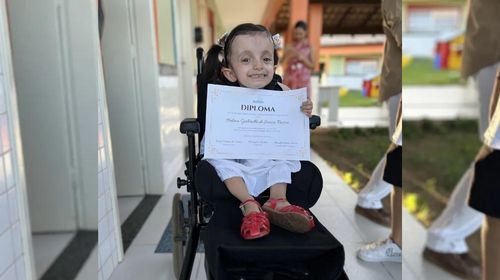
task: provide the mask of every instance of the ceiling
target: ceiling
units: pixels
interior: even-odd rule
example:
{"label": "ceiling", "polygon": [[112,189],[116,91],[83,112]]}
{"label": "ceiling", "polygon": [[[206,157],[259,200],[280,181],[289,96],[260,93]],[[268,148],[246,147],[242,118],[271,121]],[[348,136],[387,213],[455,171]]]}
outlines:
{"label": "ceiling", "polygon": [[[322,35],[347,34],[379,34],[383,33],[380,0],[310,0],[309,4],[318,3],[323,3],[323,24]],[[287,0],[278,13],[277,18],[272,28],[274,32],[282,32],[288,28],[289,16],[289,0]]]}
{"label": "ceiling", "polygon": [[220,18],[225,30],[230,30],[234,27],[239,24],[248,22],[253,23],[260,23],[265,12],[268,2],[273,0],[214,0],[218,11],[221,16]]}
{"label": "ceiling", "polygon": [[[318,3],[323,3],[323,23],[322,34],[379,34],[383,33],[380,4],[380,0],[309,0],[309,4]],[[266,7],[271,0],[214,0],[224,28],[224,30],[229,30],[241,23],[247,22],[258,23],[262,22]],[[287,0],[280,9],[277,15],[275,22],[271,28],[273,33],[286,31],[288,27],[289,15],[290,8],[289,4],[290,0]]]}

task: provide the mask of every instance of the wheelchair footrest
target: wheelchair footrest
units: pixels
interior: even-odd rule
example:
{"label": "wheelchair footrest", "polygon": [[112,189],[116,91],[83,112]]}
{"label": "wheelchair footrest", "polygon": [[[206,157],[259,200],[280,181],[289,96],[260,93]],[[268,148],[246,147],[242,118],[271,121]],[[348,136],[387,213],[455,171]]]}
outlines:
{"label": "wheelchair footrest", "polygon": [[226,269],[229,277],[231,279],[259,280],[266,279],[301,280],[309,280],[314,279],[312,275],[307,266],[301,263],[288,264],[284,264],[280,265],[278,264],[258,263],[251,263],[247,264],[242,264],[238,266],[229,267]]}
{"label": "wheelchair footrest", "polygon": [[[238,208],[238,201],[223,203],[218,203],[208,226],[202,233],[202,238],[205,245],[205,255],[207,259],[208,269],[215,279],[234,279],[230,277],[232,269],[240,267],[250,267],[254,264],[266,264],[272,266],[279,266],[289,269],[297,268],[299,263],[303,264],[304,272],[304,279],[342,279],[344,262],[344,252],[342,244],[316,219],[316,228],[305,234],[293,233],[272,225],[270,235],[254,240],[244,240],[239,233],[242,215]],[[259,278],[262,279],[279,279],[275,273],[272,278]]]}

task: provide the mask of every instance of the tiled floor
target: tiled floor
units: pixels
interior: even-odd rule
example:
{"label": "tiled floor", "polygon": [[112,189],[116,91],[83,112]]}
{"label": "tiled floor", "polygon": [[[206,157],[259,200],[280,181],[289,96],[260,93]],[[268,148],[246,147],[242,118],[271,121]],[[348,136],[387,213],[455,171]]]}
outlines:
{"label": "tiled floor", "polygon": [[120,220],[120,224],[122,224],[138,205],[144,197],[142,196],[127,196],[125,197],[118,197],[118,205]]}
{"label": "tiled floor", "polygon": [[[458,280],[458,278],[423,260],[421,253],[425,243],[425,228],[403,208],[403,245],[404,249],[402,269],[396,264],[391,263],[375,264],[370,264],[357,260],[354,252],[361,244],[359,239],[366,243],[371,240],[384,238],[389,234],[389,230],[374,224],[359,215],[355,215],[353,210],[356,202],[356,194],[349,188],[333,173],[325,162],[314,153],[312,161],[321,169],[324,181],[324,190],[319,202],[313,209],[320,219],[344,245],[346,252],[346,271],[351,279],[401,279],[402,271],[405,280],[419,280],[423,279],[442,280]],[[317,211],[316,207],[321,207],[322,202],[333,208],[339,208],[328,211]],[[390,274],[392,278],[385,278],[380,266]],[[373,273],[373,277],[367,278],[369,273]],[[325,198],[325,193],[329,195],[329,199]]]}
{"label": "tiled floor", "polygon": [[[75,235],[71,233],[66,233],[62,234],[37,234],[33,235],[33,241],[35,256],[35,263],[37,274],[37,278],[40,278],[46,271]],[[95,280],[97,273],[97,250],[94,249],[75,280]],[[144,197],[140,197],[120,197],[118,200],[121,224],[126,219]],[[128,278],[132,280],[137,278]]]}
{"label": "tiled floor", "polygon": [[405,244],[403,258],[404,263],[403,270],[405,276],[405,280],[436,279],[437,280],[458,280],[460,279],[442,270],[436,266],[424,260],[421,254],[424,248],[425,240],[425,228],[406,211],[403,214],[403,244]]}
{"label": "tiled floor", "polygon": [[97,247],[91,252],[91,254],[79,272],[75,280],[95,280],[96,278],[97,273],[98,261],[97,250],[98,252]]}
{"label": "tiled floor", "polygon": [[[35,264],[37,278],[39,278],[43,275],[73,238],[75,234],[71,233],[53,233],[49,234],[33,234],[33,241]],[[75,280],[95,280],[97,273],[97,249],[94,249],[89,257],[79,272]]]}
{"label": "tiled floor", "polygon": [[318,167],[321,171],[323,177],[324,185],[323,191],[319,200],[312,210],[320,220],[344,246],[346,255],[345,264],[345,269],[350,279],[356,280],[359,279],[384,280],[393,279],[402,279],[401,272],[401,264],[397,263],[368,263],[361,261],[356,258],[356,250],[365,243],[385,238],[389,235],[390,229],[376,225],[364,218],[355,214],[354,209],[357,197],[354,191],[342,181],[322,159],[318,155],[313,153],[312,160]]}
{"label": "tiled floor", "polygon": [[[160,200],[125,254],[123,262],[121,262],[112,274],[111,279],[121,280],[132,279],[159,279],[168,280],[175,279],[172,268],[172,254],[155,254],[154,252],[159,241],[166,227],[171,215],[171,201],[175,192],[179,191],[176,187],[172,185]],[[197,270],[197,265],[195,264],[193,272]],[[203,278],[195,278],[193,273],[192,279],[205,279]],[[199,260],[195,263],[202,263]]]}
{"label": "tiled floor", "polygon": [[48,234],[36,234],[32,235],[34,256],[35,262],[35,266],[37,278],[40,278],[47,270],[50,266],[56,259],[66,246],[74,237],[74,233],[52,233]]}
{"label": "tiled floor", "polygon": [[[344,245],[346,254],[345,269],[351,280],[362,280],[366,279],[375,280],[402,279],[402,270],[405,274],[405,279],[416,279],[451,280],[457,279],[438,268],[422,260],[421,255],[425,234],[424,228],[411,216],[404,211],[404,246],[405,251],[403,264],[391,263],[366,263],[357,259],[355,255],[356,250],[365,243],[374,240],[383,239],[389,235],[389,229],[376,225],[354,213],[356,195],[332,170],[317,154],[312,153],[312,161],[320,168],[324,181],[324,187],[323,192],[318,202],[312,209],[318,218]],[[171,215],[171,200],[174,193],[178,191],[177,187],[171,186],[160,200],[138,235],[125,255],[124,260],[113,273],[111,279],[116,280],[139,279],[161,279],[168,280],[175,279],[172,270],[172,254],[155,254],[154,251]],[[203,261],[203,254],[197,254],[192,272],[191,279],[206,280]]]}

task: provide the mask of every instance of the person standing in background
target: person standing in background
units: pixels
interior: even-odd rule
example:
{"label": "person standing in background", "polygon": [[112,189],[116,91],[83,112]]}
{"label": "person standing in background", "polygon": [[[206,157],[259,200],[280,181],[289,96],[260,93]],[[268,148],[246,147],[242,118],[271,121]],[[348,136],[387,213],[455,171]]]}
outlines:
{"label": "person standing in background", "polygon": [[[386,38],[384,49],[383,64],[381,76],[380,91],[379,101],[387,103],[389,111],[389,138],[394,134],[397,122],[396,119],[398,108],[402,95],[402,68],[401,64],[402,48],[401,11],[401,0],[386,0],[381,2],[382,6],[383,27]],[[378,163],[365,187],[359,192],[357,204],[355,208],[355,212],[365,217],[378,224],[385,226],[390,226],[391,222],[390,215],[383,208],[382,199],[391,193],[392,189],[392,185],[383,180],[383,173],[386,162],[385,155]]]}
{"label": "person standing in background", "polygon": [[[391,143],[387,152],[378,167],[380,170],[376,170],[372,176],[375,176],[371,186],[365,188],[360,194],[360,198],[366,199],[371,198],[372,202],[377,200],[381,205],[367,204],[373,208],[382,207],[380,200],[391,191],[391,214],[390,218],[391,232],[389,236],[383,240],[370,243],[364,246],[357,251],[357,257],[364,261],[373,262],[402,262],[402,143],[403,139],[402,130],[402,101],[401,97],[402,87],[402,68],[401,63],[402,49],[401,38],[402,40],[401,27],[401,0],[383,0],[381,3],[384,33],[386,34],[386,41],[384,47],[383,65],[381,74],[380,93],[380,101],[396,102],[398,108],[395,112],[390,121],[395,127],[391,133],[390,137]],[[376,195],[366,196],[365,193],[374,193],[381,194],[380,188],[385,192],[383,196],[376,197]]]}
{"label": "person standing in background", "polygon": [[397,119],[397,123],[395,131],[391,138],[391,143],[386,154],[386,163],[383,172],[383,180],[394,187],[391,194],[391,233],[386,239],[370,243],[361,248],[357,252],[357,257],[364,261],[371,262],[402,262],[402,185],[402,102],[400,102]]}
{"label": "person standing in background", "polygon": [[492,96],[490,111],[491,111],[491,117],[489,125],[484,135],[483,145],[476,158],[474,166],[474,175],[468,202],[469,206],[486,215],[482,226],[481,247],[483,263],[482,272],[483,276],[483,280],[500,280],[500,267],[497,262],[500,258],[500,156],[500,104],[498,101],[500,94],[500,68],[498,68],[496,82],[494,92]]}
{"label": "person standing in background", "polygon": [[283,83],[291,89],[297,89],[307,87],[307,94],[309,99],[311,96],[311,73],[314,69],[315,64],[314,61],[314,51],[308,40],[307,33],[307,23],[303,21],[298,21],[295,25],[293,33],[293,39],[292,46],[286,47],[282,59],[285,66],[284,77]]}
{"label": "person standing in background", "polygon": [[[451,273],[463,278],[481,279],[481,268],[480,263],[469,255],[465,239],[480,228],[484,215],[468,206],[467,200],[474,174],[474,164],[471,164],[456,186],[445,208],[441,214],[432,224],[428,230],[426,245],[423,254],[424,258]],[[465,35],[462,68],[462,78],[472,77],[479,96],[479,136],[482,141],[489,122],[489,106],[497,69],[500,65],[500,36],[498,30],[500,23],[500,0],[475,0],[469,2],[469,12]]]}

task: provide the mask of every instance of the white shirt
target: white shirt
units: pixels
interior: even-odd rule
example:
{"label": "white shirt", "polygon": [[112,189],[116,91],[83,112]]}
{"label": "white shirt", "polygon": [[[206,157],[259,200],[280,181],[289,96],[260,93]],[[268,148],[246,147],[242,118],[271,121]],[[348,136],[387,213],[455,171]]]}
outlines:
{"label": "white shirt", "polygon": [[394,132],[394,133],[391,138],[392,142],[399,146],[402,146],[402,122],[400,121],[397,126]]}
{"label": "white shirt", "polygon": [[484,134],[484,144],[496,150],[500,150],[500,101],[498,102],[497,102],[493,116],[490,121],[487,129]]}
{"label": "white shirt", "polygon": [[403,137],[402,134],[402,118],[403,120],[402,113],[402,102],[400,101],[398,112],[397,116],[398,122],[392,136],[391,137],[391,141],[395,144],[399,146],[402,146]]}

